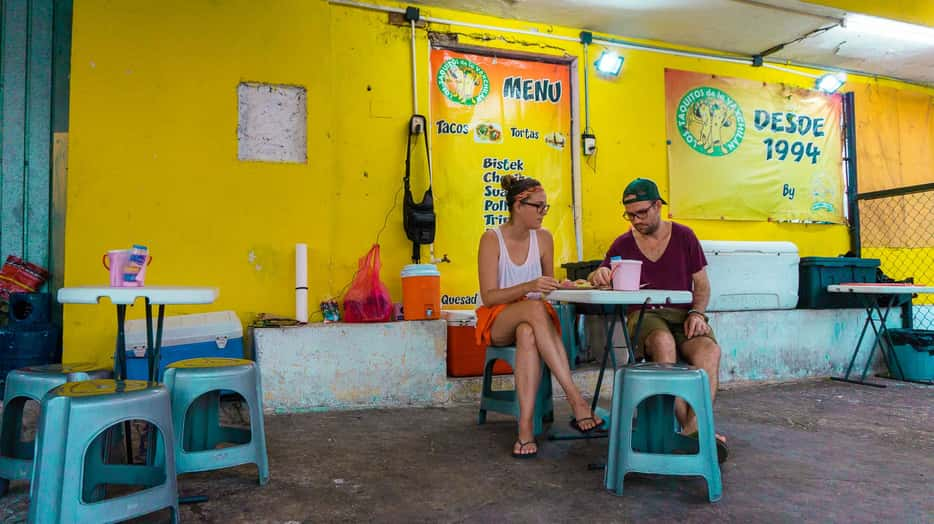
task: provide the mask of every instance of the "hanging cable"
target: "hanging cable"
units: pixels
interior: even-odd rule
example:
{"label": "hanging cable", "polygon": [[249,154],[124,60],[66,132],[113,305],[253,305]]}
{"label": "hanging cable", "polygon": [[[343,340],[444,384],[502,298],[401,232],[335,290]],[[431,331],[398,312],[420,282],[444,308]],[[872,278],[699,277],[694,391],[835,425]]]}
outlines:
{"label": "hanging cable", "polygon": [[589,71],[590,67],[588,55],[589,44],[593,41],[592,33],[588,32],[581,32],[581,41],[583,49],[584,84],[584,102],[585,124],[584,133],[589,133],[591,130],[590,126],[589,103]]}

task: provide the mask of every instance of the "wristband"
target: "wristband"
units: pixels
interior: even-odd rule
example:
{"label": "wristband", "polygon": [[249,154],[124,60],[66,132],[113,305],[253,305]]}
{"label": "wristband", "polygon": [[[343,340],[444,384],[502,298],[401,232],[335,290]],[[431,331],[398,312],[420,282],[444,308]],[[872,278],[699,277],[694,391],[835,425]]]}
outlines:
{"label": "wristband", "polygon": [[700,316],[704,319],[705,323],[709,323],[709,319],[708,318],[705,314],[700,311],[695,309],[692,309],[687,312],[687,315],[696,314]]}

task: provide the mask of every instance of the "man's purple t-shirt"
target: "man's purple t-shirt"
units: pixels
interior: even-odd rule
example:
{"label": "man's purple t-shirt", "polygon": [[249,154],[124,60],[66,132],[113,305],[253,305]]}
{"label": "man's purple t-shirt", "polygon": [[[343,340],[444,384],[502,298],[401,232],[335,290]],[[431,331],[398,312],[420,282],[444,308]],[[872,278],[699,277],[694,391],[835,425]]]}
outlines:
{"label": "man's purple t-shirt", "polygon": [[[617,256],[625,259],[642,261],[642,269],[641,284],[648,289],[658,289],[692,291],[693,285],[692,275],[702,269],[708,264],[699,241],[694,233],[689,227],[672,222],[671,238],[663,255],[655,262],[649,261],[639,249],[631,231],[619,236],[610,247],[600,267],[610,267],[610,257]],[[671,306],[690,310],[690,303]]]}

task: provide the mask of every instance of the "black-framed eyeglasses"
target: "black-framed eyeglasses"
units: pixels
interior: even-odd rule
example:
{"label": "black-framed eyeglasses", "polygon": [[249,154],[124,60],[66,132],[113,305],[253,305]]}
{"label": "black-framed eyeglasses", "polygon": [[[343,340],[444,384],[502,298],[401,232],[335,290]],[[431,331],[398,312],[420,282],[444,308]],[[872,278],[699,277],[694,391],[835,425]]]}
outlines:
{"label": "black-framed eyeglasses", "polygon": [[537,208],[538,215],[543,215],[547,214],[550,209],[550,205],[545,203],[534,203],[527,200],[522,200],[521,203],[529,206]]}
{"label": "black-framed eyeglasses", "polygon": [[623,217],[628,221],[632,222],[634,219],[645,220],[648,216],[649,212],[655,207],[655,201],[652,204],[645,208],[641,210],[635,211],[631,213],[627,211],[623,213]]}

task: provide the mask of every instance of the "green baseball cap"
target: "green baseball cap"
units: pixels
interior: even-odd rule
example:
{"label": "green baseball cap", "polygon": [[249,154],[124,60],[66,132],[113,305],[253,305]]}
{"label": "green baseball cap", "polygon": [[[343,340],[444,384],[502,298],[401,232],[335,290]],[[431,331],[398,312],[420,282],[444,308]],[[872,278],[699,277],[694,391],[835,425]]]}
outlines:
{"label": "green baseball cap", "polygon": [[637,178],[628,184],[623,193],[623,205],[641,201],[652,201],[659,200],[664,204],[668,203],[661,198],[657,185],[652,180],[641,178]]}

